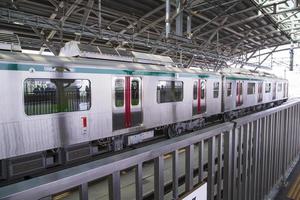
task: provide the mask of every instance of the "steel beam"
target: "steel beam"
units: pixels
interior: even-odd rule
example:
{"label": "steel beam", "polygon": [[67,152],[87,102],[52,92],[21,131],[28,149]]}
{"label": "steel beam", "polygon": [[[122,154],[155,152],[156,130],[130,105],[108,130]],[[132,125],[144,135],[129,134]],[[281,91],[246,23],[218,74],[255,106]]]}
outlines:
{"label": "steel beam", "polygon": [[[163,4],[152,10],[136,20],[125,28],[126,29],[121,30],[119,33],[123,34],[124,33],[129,29],[134,27],[135,26],[140,22],[141,22],[145,19],[156,13],[166,7],[167,4],[168,4],[167,1],[169,1],[170,0],[166,0],[166,3],[166,4]],[[167,16],[167,12],[168,12],[166,9],[166,14]]]}
{"label": "steel beam", "polygon": [[[91,10],[94,4],[94,0],[88,0],[87,5],[87,6],[84,10],[84,14],[80,25],[83,26],[85,26],[87,22],[89,16],[91,12]],[[79,41],[80,37],[80,35],[76,35],[75,40],[78,41]]]}
{"label": "steel beam", "polygon": [[[221,13],[217,15],[217,16],[210,20],[206,23],[204,25],[200,25],[197,27],[193,28],[192,32],[193,31],[192,35],[193,33],[193,37],[195,37],[197,33],[201,31],[203,28],[217,20],[221,18],[221,17],[223,18],[225,17],[226,20],[225,21],[228,19],[228,16],[226,17],[222,15],[225,13],[230,10],[234,7],[239,3],[241,2],[239,1],[233,4],[233,5],[226,9]],[[218,28],[219,28],[224,25],[223,21],[225,20],[222,20],[222,22],[220,24]]]}
{"label": "steel beam", "polygon": [[[66,12],[66,14],[62,17],[61,18],[59,21],[61,22],[59,23],[64,23],[72,13],[82,1],[83,0],[76,0],[68,9]],[[52,30],[46,38],[47,41],[48,39],[48,41],[55,35],[57,31],[56,30]]]}
{"label": "steel beam", "polygon": [[52,42],[47,41],[44,36],[44,35],[41,34],[40,31],[39,31],[34,27],[32,27],[32,29],[35,33],[47,47],[53,54],[57,56],[59,52],[55,49],[51,43]]}

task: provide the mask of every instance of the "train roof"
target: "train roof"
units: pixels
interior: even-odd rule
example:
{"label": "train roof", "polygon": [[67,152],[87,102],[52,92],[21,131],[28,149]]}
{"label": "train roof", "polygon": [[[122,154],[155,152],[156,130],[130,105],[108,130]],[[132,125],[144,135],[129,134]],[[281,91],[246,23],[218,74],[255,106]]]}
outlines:
{"label": "train roof", "polygon": [[211,76],[215,76],[217,77],[222,75],[216,72],[207,71],[203,71],[199,69],[192,69],[175,67],[169,64],[164,65],[160,64],[143,63],[139,62],[119,61],[113,60],[97,59],[87,58],[71,57],[49,56],[32,54],[28,54],[13,52],[2,51],[0,54],[0,62],[5,62],[22,64],[26,64],[41,65],[49,67],[63,67],[70,68],[74,67],[95,68],[103,68],[116,69],[127,70],[125,69],[134,70],[157,71],[164,72],[183,73],[202,74],[206,74]]}
{"label": "train roof", "polygon": [[16,52],[0,51],[0,62],[5,63],[14,63],[31,65],[41,65],[45,67],[57,67],[74,68],[78,67],[85,68],[108,69],[131,70],[148,71],[159,72],[180,73],[203,74],[213,77],[220,77],[223,75],[232,79],[258,80],[267,79],[273,79],[284,80],[286,79],[279,78],[274,75],[266,73],[253,71],[242,69],[238,69],[230,68],[224,69],[220,72],[204,71],[200,69],[192,68],[183,68],[175,67],[170,64],[144,63],[140,62],[120,61],[116,60],[96,59],[91,58],[71,57],[51,56],[31,54],[27,54]]}
{"label": "train roof", "polygon": [[287,80],[279,77],[278,77],[274,74],[258,71],[245,69],[237,68],[226,68],[227,69],[223,69],[221,72],[224,76],[229,77],[232,79],[241,79],[254,80],[258,79],[259,80],[273,79],[283,80]]}

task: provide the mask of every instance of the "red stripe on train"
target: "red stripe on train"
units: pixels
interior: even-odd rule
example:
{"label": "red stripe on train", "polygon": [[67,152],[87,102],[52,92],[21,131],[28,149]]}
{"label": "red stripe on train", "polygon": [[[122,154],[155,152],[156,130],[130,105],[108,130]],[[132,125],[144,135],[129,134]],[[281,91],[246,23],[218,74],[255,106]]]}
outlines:
{"label": "red stripe on train", "polygon": [[125,77],[125,121],[124,119],[125,123],[125,128],[131,127],[131,108],[130,106],[131,102],[131,98],[130,77]]}

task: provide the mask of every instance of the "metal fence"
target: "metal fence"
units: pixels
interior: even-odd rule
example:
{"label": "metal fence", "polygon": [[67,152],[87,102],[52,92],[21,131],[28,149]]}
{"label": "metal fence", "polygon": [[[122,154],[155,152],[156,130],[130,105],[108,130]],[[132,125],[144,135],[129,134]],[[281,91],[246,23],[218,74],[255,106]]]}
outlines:
{"label": "metal fence", "polygon": [[[207,181],[208,200],[219,199],[233,200],[238,199],[262,199],[267,198],[271,191],[284,181],[291,169],[298,160],[300,149],[300,136],[299,132],[300,122],[300,100],[295,100],[272,109],[254,114],[226,123],[211,127],[182,136],[106,158],[43,176],[0,188],[0,199],[51,199],[52,195],[79,186],[79,195],[82,200],[89,199],[88,187],[90,182],[103,177],[108,177],[109,198],[115,200],[121,199],[121,171],[130,168],[135,168],[135,195],[137,200],[147,198],[142,186],[143,170],[142,164],[153,159],[154,169],[154,186],[151,199],[163,199],[167,188],[164,178],[164,156],[169,153],[172,158],[172,175],[171,190],[173,199],[178,199],[181,195],[178,190],[182,179],[185,184],[185,194],[191,191],[197,186],[195,181],[200,184]],[[182,147],[185,151],[185,173],[183,177],[179,176],[179,151]],[[196,154],[198,158],[196,164],[194,158]]]}

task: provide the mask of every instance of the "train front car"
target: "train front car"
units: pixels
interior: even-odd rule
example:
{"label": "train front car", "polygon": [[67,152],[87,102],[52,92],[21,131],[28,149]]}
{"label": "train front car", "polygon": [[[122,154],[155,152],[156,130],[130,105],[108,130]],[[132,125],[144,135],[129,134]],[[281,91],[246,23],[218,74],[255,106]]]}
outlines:
{"label": "train front car", "polygon": [[223,78],[223,86],[224,90],[223,95],[223,105],[222,107],[224,115],[225,120],[230,120],[246,114],[251,112],[258,111],[272,107],[280,104],[287,100],[288,96],[288,80],[279,78],[274,75],[266,73],[252,71],[239,69],[238,70],[232,69],[230,70],[225,70],[222,72]]}
{"label": "train front car", "polygon": [[[202,72],[198,70],[176,68],[166,64],[148,62],[143,58],[141,63],[133,60],[127,56],[125,61],[111,56],[107,59],[96,59],[31,55],[18,53],[2,52],[0,58],[0,80],[2,97],[0,103],[0,179],[4,180],[19,178],[43,171],[52,167],[80,161],[105,152],[121,150],[125,146],[132,145],[155,137],[157,133],[163,133],[171,137],[204,127],[206,117],[221,114],[221,76],[217,73]],[[166,58],[158,57],[159,62]]]}

